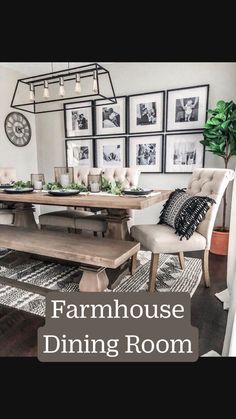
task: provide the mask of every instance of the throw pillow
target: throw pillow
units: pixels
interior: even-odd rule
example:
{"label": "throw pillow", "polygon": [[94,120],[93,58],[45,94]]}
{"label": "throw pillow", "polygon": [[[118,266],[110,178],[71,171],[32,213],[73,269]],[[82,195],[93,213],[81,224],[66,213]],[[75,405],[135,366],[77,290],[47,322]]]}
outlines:
{"label": "throw pillow", "polygon": [[214,199],[204,196],[192,196],[187,193],[185,189],[177,189],[172,192],[164,206],[161,212],[159,224],[166,224],[174,228],[177,235],[180,236],[180,240],[182,240],[184,236],[187,240],[192,236],[194,232],[197,228],[201,221],[205,218],[206,214],[210,207],[215,201]]}

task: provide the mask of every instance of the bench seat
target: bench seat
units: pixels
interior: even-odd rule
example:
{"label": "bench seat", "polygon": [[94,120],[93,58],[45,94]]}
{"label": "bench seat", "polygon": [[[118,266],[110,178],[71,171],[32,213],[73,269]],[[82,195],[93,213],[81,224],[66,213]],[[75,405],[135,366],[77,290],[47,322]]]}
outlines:
{"label": "bench seat", "polygon": [[[102,288],[108,285],[108,280],[103,268],[116,268],[120,266],[131,257],[135,259],[138,251],[140,250],[140,243],[133,241],[128,241],[89,237],[84,237],[80,235],[72,233],[69,234],[56,231],[38,230],[32,230],[19,227],[0,225],[0,247],[3,247],[29,253],[61,259],[73,262],[77,262],[82,264],[89,265],[87,269],[83,267],[84,274],[80,282],[80,290],[87,291],[101,291],[99,281],[99,274],[103,281]],[[95,289],[91,289],[92,282]],[[92,266],[96,267],[94,271]]]}

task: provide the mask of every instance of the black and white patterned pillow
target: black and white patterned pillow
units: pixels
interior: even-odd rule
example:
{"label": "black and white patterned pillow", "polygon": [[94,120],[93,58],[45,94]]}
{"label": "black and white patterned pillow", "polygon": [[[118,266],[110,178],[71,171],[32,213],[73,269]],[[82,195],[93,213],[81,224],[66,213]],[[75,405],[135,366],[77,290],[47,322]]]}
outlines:
{"label": "black and white patterned pillow", "polygon": [[166,224],[174,228],[177,235],[180,236],[180,240],[184,238],[189,239],[197,228],[201,221],[205,218],[206,214],[210,207],[215,201],[214,199],[204,196],[192,196],[187,193],[185,189],[177,189],[172,192],[164,206],[161,212],[159,224]]}

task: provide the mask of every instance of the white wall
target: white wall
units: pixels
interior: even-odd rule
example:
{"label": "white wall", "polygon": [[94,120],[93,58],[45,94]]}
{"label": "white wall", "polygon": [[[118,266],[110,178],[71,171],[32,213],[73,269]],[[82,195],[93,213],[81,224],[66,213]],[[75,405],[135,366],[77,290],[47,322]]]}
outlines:
{"label": "white wall", "polygon": [[[101,63],[110,71],[116,94],[117,95],[125,95],[177,88],[210,83],[209,107],[214,107],[216,103],[219,99],[230,100],[236,101],[236,63],[107,63],[109,64]],[[39,171],[44,173],[48,181],[53,179],[53,166],[65,165],[65,143],[63,113],[57,113],[43,114],[36,117],[36,125]],[[190,176],[185,174],[142,174],[140,180],[140,185],[164,189],[172,189],[186,186]],[[135,223],[153,223],[158,221],[159,210],[163,204],[141,211],[136,211]],[[223,167],[220,157],[214,156],[210,153],[206,153],[205,167]],[[236,162],[236,158],[231,163],[231,167],[235,168]]]}
{"label": "white wall", "polygon": [[0,167],[12,167],[16,168],[17,178],[24,181],[30,180],[30,173],[38,173],[37,156],[35,120],[35,115],[34,115],[21,111],[27,118],[31,124],[32,134],[31,142],[24,147],[16,147],[7,138],[4,127],[4,122],[7,114],[14,111],[10,106],[17,79],[23,77],[21,74],[9,69],[0,66]]}

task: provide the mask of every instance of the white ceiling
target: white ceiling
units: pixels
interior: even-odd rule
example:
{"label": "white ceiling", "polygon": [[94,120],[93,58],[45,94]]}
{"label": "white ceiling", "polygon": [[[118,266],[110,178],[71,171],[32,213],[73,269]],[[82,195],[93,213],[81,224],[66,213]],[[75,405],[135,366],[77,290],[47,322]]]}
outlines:
{"label": "white ceiling", "polygon": [[[0,66],[6,67],[19,72],[27,76],[32,76],[44,73],[51,72],[51,62],[0,62]],[[68,67],[68,63],[66,62],[57,62],[53,63],[53,71],[56,71],[69,68]],[[70,62],[69,64],[70,68],[86,64],[90,64],[87,62],[88,63],[82,62]]]}

